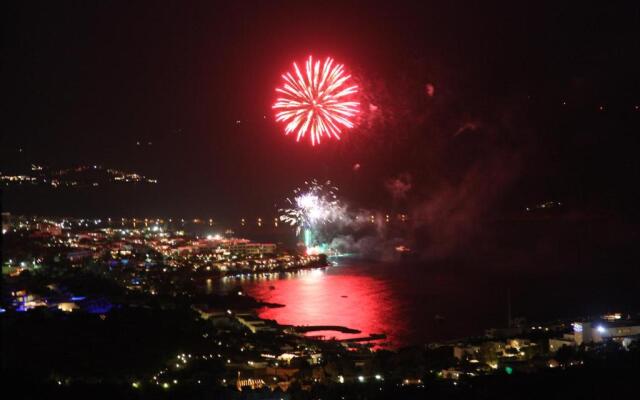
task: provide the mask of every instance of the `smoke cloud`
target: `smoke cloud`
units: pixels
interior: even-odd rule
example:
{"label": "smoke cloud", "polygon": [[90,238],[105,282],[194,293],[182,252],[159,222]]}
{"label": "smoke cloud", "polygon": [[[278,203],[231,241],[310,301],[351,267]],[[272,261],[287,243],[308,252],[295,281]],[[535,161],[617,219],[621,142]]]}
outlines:
{"label": "smoke cloud", "polygon": [[[340,224],[324,227],[322,235],[331,248],[341,253],[356,253],[364,257],[382,260],[392,260],[409,254],[426,259],[439,259],[459,253],[480,235],[486,238],[489,222],[493,216],[493,210],[518,175],[520,168],[520,157],[504,152],[477,161],[460,173],[460,177],[433,186],[431,192],[409,195],[413,185],[411,175],[405,173],[386,181],[384,186],[392,195],[394,200],[405,199],[408,205],[405,212],[392,215],[364,209],[353,210],[343,203]],[[403,213],[407,218],[403,221],[399,218]]]}
{"label": "smoke cloud", "polygon": [[385,182],[385,187],[391,194],[394,200],[398,200],[406,198],[407,193],[411,190],[412,186],[412,180],[411,175],[407,173],[404,173],[395,178],[390,179]]}

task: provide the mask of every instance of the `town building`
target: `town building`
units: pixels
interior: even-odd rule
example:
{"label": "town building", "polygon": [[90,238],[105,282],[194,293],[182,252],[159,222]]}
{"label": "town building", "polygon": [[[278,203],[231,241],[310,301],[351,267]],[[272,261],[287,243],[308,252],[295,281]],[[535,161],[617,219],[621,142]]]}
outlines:
{"label": "town building", "polygon": [[630,320],[604,320],[599,320],[584,322],[577,322],[573,323],[575,342],[577,345],[593,343],[599,343],[608,340],[613,340],[618,342],[626,347],[631,342],[640,338],[640,321]]}
{"label": "town building", "polygon": [[549,352],[554,353],[564,346],[573,347],[576,345],[575,338],[574,334],[564,334],[562,338],[549,338],[548,342],[548,346]]}

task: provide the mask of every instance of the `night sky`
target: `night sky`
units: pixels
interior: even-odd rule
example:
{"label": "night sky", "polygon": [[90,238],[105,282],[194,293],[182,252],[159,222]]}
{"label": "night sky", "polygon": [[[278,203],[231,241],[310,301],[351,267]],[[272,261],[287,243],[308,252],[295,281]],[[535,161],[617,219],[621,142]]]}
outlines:
{"label": "night sky", "polygon": [[[224,220],[275,212],[279,202],[306,179],[333,179],[354,208],[413,210],[443,211],[464,216],[507,215],[544,200],[563,200],[578,215],[637,216],[640,127],[640,4],[596,5],[531,2],[432,4],[357,2],[220,2],[20,2],[3,5],[3,23],[1,171],[10,172],[33,162],[58,167],[95,163],[157,177],[161,183],[152,188],[45,190],[4,189],[2,207],[11,212],[67,215],[210,216]],[[274,120],[271,106],[281,73],[308,55],[333,57],[346,64],[363,89],[361,124],[339,141],[327,141],[314,148],[284,135]],[[400,176],[412,186],[400,199],[387,189]],[[434,85],[434,96],[427,95],[426,84]],[[370,103],[379,109],[369,113]]]}

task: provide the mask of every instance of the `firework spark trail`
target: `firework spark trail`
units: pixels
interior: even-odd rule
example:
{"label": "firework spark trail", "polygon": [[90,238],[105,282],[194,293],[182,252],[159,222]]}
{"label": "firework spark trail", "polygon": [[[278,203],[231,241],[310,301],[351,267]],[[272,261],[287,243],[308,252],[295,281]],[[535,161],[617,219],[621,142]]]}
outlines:
{"label": "firework spark trail", "polygon": [[282,75],[285,84],[275,90],[283,96],[278,98],[272,108],[279,111],[276,114],[276,121],[286,123],[285,134],[296,132],[296,141],[300,141],[308,132],[312,145],[320,142],[322,135],[339,139],[343,128],[349,129],[354,127],[353,118],[359,111],[359,103],[350,99],[358,92],[358,85],[349,85],[350,75],[346,75],[343,64],[335,64],[333,59],[327,58],[322,65],[319,60],[314,63],[311,55],[306,62],[304,75],[297,64],[293,63],[294,74],[288,72]]}
{"label": "firework spark trail", "polygon": [[294,199],[287,198],[287,202],[291,207],[279,210],[282,214],[280,219],[292,226],[296,226],[296,234],[299,235],[302,229],[307,229],[316,230],[319,225],[329,223],[341,218],[343,213],[343,209],[337,197],[337,187],[331,185],[331,181],[321,184],[314,180],[310,182],[305,182],[306,187],[294,189]]}

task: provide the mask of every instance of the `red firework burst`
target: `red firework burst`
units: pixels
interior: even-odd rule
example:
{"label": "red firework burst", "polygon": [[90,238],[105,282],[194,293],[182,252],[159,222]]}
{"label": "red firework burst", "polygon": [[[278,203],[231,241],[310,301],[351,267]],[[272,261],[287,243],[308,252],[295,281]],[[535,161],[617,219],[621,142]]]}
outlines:
{"label": "red firework burst", "polygon": [[342,64],[336,64],[333,59],[328,58],[323,62],[314,61],[310,55],[306,62],[304,75],[294,61],[293,66],[293,73],[289,72],[282,75],[284,82],[282,86],[275,90],[283,96],[276,99],[273,109],[278,111],[276,115],[276,121],[285,123],[285,134],[296,132],[298,141],[308,133],[310,137],[312,145],[319,143],[322,136],[334,137],[339,140],[343,128],[349,129],[354,127],[353,117],[358,113],[359,102],[351,100],[358,91],[358,87],[349,83],[351,75],[346,74]]}

